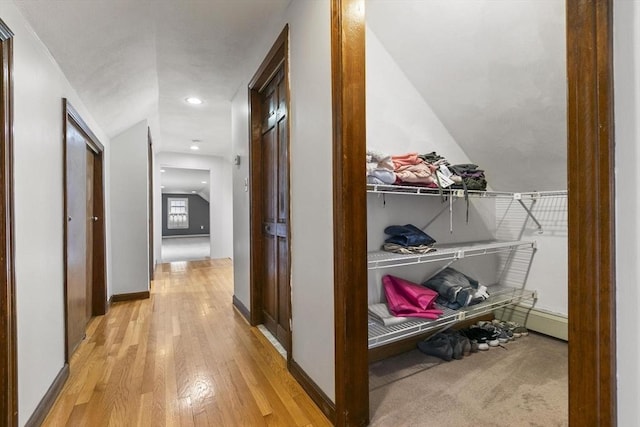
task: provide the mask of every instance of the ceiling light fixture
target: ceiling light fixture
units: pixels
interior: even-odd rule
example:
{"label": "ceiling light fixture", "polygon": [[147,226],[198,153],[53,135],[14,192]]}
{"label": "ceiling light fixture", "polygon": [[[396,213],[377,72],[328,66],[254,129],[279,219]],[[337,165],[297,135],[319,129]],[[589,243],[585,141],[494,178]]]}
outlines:
{"label": "ceiling light fixture", "polygon": [[162,184],[161,189],[164,189],[166,187],[163,185]]}
{"label": "ceiling light fixture", "polygon": [[199,150],[199,147],[196,145],[191,145],[190,148],[192,150]]}
{"label": "ceiling light fixture", "polygon": [[184,100],[189,104],[194,105],[200,105],[204,102],[199,98],[195,97],[188,97]]}
{"label": "ceiling light fixture", "polygon": [[165,173],[167,171],[165,169],[161,169],[161,173]]}
{"label": "ceiling light fixture", "polygon": [[206,184],[208,182],[206,181],[201,181],[202,184]]}
{"label": "ceiling light fixture", "polygon": [[192,190],[192,193],[196,193],[196,191],[194,190]]}

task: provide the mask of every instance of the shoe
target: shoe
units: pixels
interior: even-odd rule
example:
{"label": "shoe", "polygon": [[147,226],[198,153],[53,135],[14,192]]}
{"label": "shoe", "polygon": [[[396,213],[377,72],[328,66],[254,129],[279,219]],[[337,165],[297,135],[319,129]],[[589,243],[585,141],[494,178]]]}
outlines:
{"label": "shoe", "polygon": [[499,323],[502,325],[506,328],[512,332],[514,338],[519,338],[523,336],[527,336],[529,333],[526,327],[525,327],[521,325],[516,322],[510,321],[504,321]]}
{"label": "shoe", "polygon": [[484,337],[485,341],[489,347],[495,347],[499,346],[500,342],[498,339],[499,334],[494,330],[485,329],[484,327],[474,326],[470,326],[470,330],[477,335]]}
{"label": "shoe", "polygon": [[[500,343],[506,343],[511,339],[509,338],[510,330],[509,332],[501,327],[492,323],[488,322],[479,327],[486,330],[491,333],[493,337],[497,338]],[[512,332],[510,336],[513,336]]]}
{"label": "shoe", "polygon": [[452,355],[454,359],[458,360],[471,353],[471,345],[470,341],[466,337],[459,333],[455,331],[446,331],[442,333],[448,337],[452,347],[453,353]]}
{"label": "shoe", "polygon": [[418,342],[417,346],[420,351],[427,355],[434,356],[446,361],[451,361],[453,358],[453,348],[450,340],[445,334],[437,334],[423,341]]}
{"label": "shoe", "polygon": [[470,340],[473,348],[475,342],[479,351],[484,351],[489,350],[490,345],[489,344],[488,336],[487,332],[480,328],[472,327],[465,329],[459,331]]}

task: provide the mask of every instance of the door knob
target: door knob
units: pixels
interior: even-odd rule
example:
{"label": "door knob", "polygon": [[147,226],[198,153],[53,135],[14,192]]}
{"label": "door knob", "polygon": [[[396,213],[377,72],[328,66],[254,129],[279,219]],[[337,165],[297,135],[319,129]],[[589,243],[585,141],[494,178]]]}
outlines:
{"label": "door knob", "polygon": [[90,217],[93,222],[97,222],[98,218],[97,216],[94,216]]}
{"label": "door knob", "polygon": [[68,216],[68,219],[67,219],[69,223],[72,219],[72,217],[70,216]]}

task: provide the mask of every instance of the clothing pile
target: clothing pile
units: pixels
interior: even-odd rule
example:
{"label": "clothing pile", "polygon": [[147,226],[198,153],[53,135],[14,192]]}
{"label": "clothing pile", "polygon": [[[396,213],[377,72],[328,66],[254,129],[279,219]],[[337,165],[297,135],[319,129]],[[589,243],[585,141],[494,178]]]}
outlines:
{"label": "clothing pile", "polygon": [[453,173],[462,178],[462,183],[457,183],[452,185],[452,188],[461,188],[467,190],[471,190],[486,191],[487,187],[487,183],[484,170],[478,169],[478,166],[474,164],[461,164],[459,165],[452,165],[448,167]]}
{"label": "clothing pile", "polygon": [[476,280],[450,267],[447,267],[433,276],[422,284],[424,286],[437,292],[439,296],[436,300],[436,303],[451,309],[458,309],[479,303],[487,299],[489,295],[487,291],[487,287],[481,284]]}
{"label": "clothing pile", "polygon": [[366,167],[367,183],[383,185],[402,185],[423,186],[431,188],[455,188],[467,190],[486,190],[487,183],[484,171],[473,164],[464,164],[452,165],[443,157],[439,155],[434,151],[426,154],[410,153],[395,155],[391,155],[375,150],[367,150],[366,155]]}
{"label": "clothing pile", "polygon": [[411,224],[403,225],[392,225],[385,228],[384,232],[390,236],[386,239],[382,249],[391,252],[405,254],[424,254],[435,250],[432,245],[437,241],[417,227]]}

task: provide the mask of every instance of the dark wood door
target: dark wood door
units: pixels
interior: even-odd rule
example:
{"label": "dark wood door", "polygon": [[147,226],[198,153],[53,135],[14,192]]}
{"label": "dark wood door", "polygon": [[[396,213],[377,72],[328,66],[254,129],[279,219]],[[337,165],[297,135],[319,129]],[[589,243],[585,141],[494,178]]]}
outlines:
{"label": "dark wood door", "polygon": [[98,218],[94,211],[95,200],[94,199],[94,164],[95,154],[89,148],[85,148],[86,154],[86,222],[87,226],[86,239],[86,312],[86,322],[91,318],[92,314],[93,286],[93,255],[94,244],[93,246],[94,224]]}
{"label": "dark wood door", "polygon": [[263,194],[262,219],[264,247],[264,277],[262,295],[263,320],[265,325],[288,350],[289,346],[290,293],[289,270],[289,187],[288,162],[288,119],[286,79],[284,79],[284,67],[281,67],[261,93],[262,103],[261,157],[263,162],[262,177]]}
{"label": "dark wood door", "polygon": [[67,196],[66,211],[67,228],[66,239],[66,304],[67,326],[67,354],[69,358],[85,336],[85,329],[88,319],[87,313],[90,313],[90,299],[87,290],[90,285],[89,277],[87,248],[89,216],[87,212],[88,201],[87,192],[87,162],[88,158],[85,137],[74,125],[67,126],[66,145],[66,192]]}

